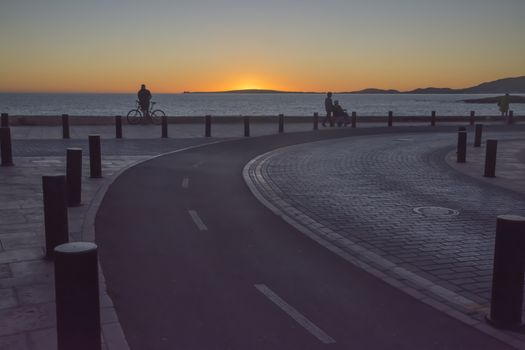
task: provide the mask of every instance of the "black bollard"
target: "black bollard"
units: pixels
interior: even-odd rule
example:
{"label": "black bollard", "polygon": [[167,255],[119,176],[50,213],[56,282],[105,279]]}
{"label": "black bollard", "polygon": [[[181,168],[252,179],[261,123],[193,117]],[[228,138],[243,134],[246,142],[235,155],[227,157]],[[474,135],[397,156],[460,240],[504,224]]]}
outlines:
{"label": "black bollard", "polygon": [[8,113],[1,113],[1,127],[9,127],[9,120]]}
{"label": "black bollard", "polygon": [[319,116],[317,112],[315,112],[313,116],[313,130],[318,130]]}
{"label": "black bollard", "polygon": [[69,117],[68,114],[62,114],[62,135],[63,139],[69,139],[70,137],[69,121]]}
{"label": "black bollard", "polygon": [[475,121],[475,111],[471,111],[470,114],[470,125],[474,125]]}
{"label": "black bollard", "polygon": [[523,325],[522,320],[523,291],[525,262],[525,217],[513,215],[499,215],[497,219],[493,271],[492,289],[490,313],[485,319],[495,327],[507,329],[515,329],[519,328]]}
{"label": "black bollard", "polygon": [[393,123],[393,113],[394,112],[390,111],[388,113],[388,127],[392,127]]}
{"label": "black bollard", "polygon": [[90,169],[90,178],[102,178],[101,152],[100,135],[89,135],[89,147]]}
{"label": "black bollard", "polygon": [[249,137],[250,135],[250,120],[249,116],[245,116],[243,117],[244,129],[244,135],[245,137]]}
{"label": "black bollard", "polygon": [[121,139],[122,137],[122,116],[118,115],[120,116],[115,116],[115,127],[116,137],[117,139]]}
{"label": "black bollard", "polygon": [[512,110],[508,112],[507,124],[510,125],[514,124],[513,112]]}
{"label": "black bollard", "polygon": [[69,242],[68,220],[67,197],[66,176],[62,175],[53,175],[51,176],[42,176],[44,215],[44,220],[46,244],[46,258],[53,258],[54,247]]}
{"label": "black bollard", "polygon": [[13,166],[12,149],[12,145],[10,129],[9,127],[0,127],[0,146],[1,162],[1,166]]}
{"label": "black bollard", "polygon": [[480,147],[481,145],[482,136],[483,124],[476,124],[475,129],[475,136],[474,147]]}
{"label": "black bollard", "polygon": [[168,136],[168,129],[167,116],[163,115],[161,121],[162,119],[162,138],[167,138]]}
{"label": "black bollard", "polygon": [[460,163],[465,163],[466,161],[466,150],[467,136],[467,132],[465,127],[460,127],[458,130],[457,152],[457,162]]}
{"label": "black bollard", "polygon": [[99,293],[97,248],[95,243],[82,242],[76,242],[60,245],[55,248],[55,287],[57,340],[58,350],[101,350],[100,302]]}
{"label": "black bollard", "polygon": [[210,115],[206,115],[205,118],[205,137],[211,137],[211,117]]}
{"label": "black bollard", "polygon": [[279,133],[283,133],[284,131],[284,116],[283,114],[279,114],[278,119],[278,131]]}
{"label": "black bollard", "polygon": [[435,126],[436,124],[436,113],[437,112],[433,111],[431,113],[431,119],[430,124],[431,126]]}
{"label": "black bollard", "polygon": [[66,174],[67,190],[68,206],[72,207],[81,205],[81,189],[82,167],[82,149],[78,148],[68,148],[66,155]]}
{"label": "black bollard", "polygon": [[496,161],[497,149],[497,145],[498,141],[493,139],[489,139],[486,143],[486,153],[485,164],[484,177],[495,177]]}
{"label": "black bollard", "polygon": [[351,126],[352,128],[356,128],[357,118],[357,114],[356,112],[352,112]]}

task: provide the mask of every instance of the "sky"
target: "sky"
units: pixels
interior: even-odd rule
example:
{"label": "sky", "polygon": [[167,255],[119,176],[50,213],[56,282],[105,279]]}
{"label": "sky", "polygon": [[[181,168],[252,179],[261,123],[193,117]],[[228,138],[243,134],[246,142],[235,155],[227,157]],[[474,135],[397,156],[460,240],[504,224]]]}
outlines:
{"label": "sky", "polygon": [[0,92],[135,92],[143,82],[154,92],[213,91],[251,88],[274,89],[290,91],[353,91],[369,87],[405,90],[429,86],[459,88],[497,79],[525,75],[525,0],[321,0],[139,0],[0,0]]}

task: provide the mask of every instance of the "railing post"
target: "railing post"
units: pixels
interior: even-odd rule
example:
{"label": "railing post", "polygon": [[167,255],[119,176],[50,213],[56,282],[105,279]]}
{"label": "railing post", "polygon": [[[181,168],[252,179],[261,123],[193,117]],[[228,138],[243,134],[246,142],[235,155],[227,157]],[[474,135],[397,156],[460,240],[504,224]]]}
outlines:
{"label": "railing post", "polygon": [[513,215],[499,215],[497,221],[494,256],[490,315],[486,315],[486,320],[495,327],[507,329],[516,329],[522,326],[522,315],[523,293],[525,261],[525,217]]}
{"label": "railing post", "polygon": [[474,147],[480,147],[481,145],[482,136],[483,124],[476,124],[475,127],[475,136]]}
{"label": "railing post", "polygon": [[474,125],[475,121],[475,111],[470,111],[470,117],[469,122],[470,120],[470,125]]}
{"label": "railing post", "polygon": [[53,252],[55,247],[69,241],[68,222],[67,195],[66,180],[66,176],[62,175],[53,175],[51,176],[42,176],[44,215],[44,219],[46,246],[46,258],[53,258]]}
{"label": "railing post", "polygon": [[486,143],[486,151],[485,164],[484,177],[495,177],[496,162],[497,150],[497,145],[498,141],[493,139],[489,139]]}
{"label": "railing post", "polygon": [[510,125],[514,124],[513,112],[512,110],[508,112],[507,124]]}
{"label": "railing post", "polygon": [[90,169],[90,178],[101,178],[102,176],[101,156],[101,152],[100,135],[89,135],[89,147]]}
{"label": "railing post", "polygon": [[249,137],[250,135],[250,120],[249,116],[243,116],[244,131],[244,135],[245,137]]}
{"label": "railing post", "polygon": [[82,148],[68,148],[66,151],[66,174],[67,190],[68,206],[81,206],[81,190],[82,168]]}
{"label": "railing post", "polygon": [[205,118],[205,137],[211,137],[211,115],[206,115]]}
{"label": "railing post", "polygon": [[122,116],[119,115],[115,117],[115,125],[116,137],[117,139],[121,139],[122,137]]}
{"label": "railing post", "polygon": [[69,139],[70,137],[69,121],[69,117],[68,114],[62,114],[62,135],[63,139]]}
{"label": "railing post", "polygon": [[431,119],[430,124],[431,126],[435,126],[436,124],[436,113],[437,112],[433,111],[431,113]]}
{"label": "railing post", "polygon": [[317,112],[315,112],[313,116],[313,130],[318,130],[319,116]]}
{"label": "railing post", "polygon": [[161,118],[162,122],[162,138],[167,138],[168,136],[168,129],[167,116],[163,115]]}
{"label": "railing post", "polygon": [[279,133],[283,133],[284,131],[284,116],[283,114],[279,114],[278,119],[278,131]]}
{"label": "railing post", "polygon": [[352,128],[356,128],[357,118],[357,114],[354,110],[354,112],[352,112],[351,117],[351,126]]}
{"label": "railing post", "polygon": [[394,112],[390,111],[388,113],[388,127],[392,127],[393,123],[393,113]]}
{"label": "railing post", "polygon": [[465,163],[466,161],[466,148],[467,136],[467,132],[465,127],[459,127],[458,130],[457,152],[457,162],[460,163]]}
{"label": "railing post", "polygon": [[1,127],[9,127],[9,120],[8,113],[1,113]]}
{"label": "railing post", "polygon": [[57,340],[58,350],[101,350],[100,302],[99,293],[97,247],[94,243],[84,242],[75,242],[60,245],[55,248],[55,290],[56,310]]}
{"label": "railing post", "polygon": [[13,166],[12,149],[12,145],[10,129],[9,127],[0,127],[0,146],[1,162],[1,166]]}

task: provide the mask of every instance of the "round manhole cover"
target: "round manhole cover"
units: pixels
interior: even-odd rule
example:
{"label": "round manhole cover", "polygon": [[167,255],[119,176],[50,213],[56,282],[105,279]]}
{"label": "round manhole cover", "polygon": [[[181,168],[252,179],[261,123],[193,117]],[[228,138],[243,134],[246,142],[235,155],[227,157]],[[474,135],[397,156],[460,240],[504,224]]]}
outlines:
{"label": "round manhole cover", "polygon": [[421,215],[428,216],[455,216],[459,214],[459,211],[453,209],[441,207],[431,206],[427,206],[429,207],[418,207],[413,209],[414,212]]}

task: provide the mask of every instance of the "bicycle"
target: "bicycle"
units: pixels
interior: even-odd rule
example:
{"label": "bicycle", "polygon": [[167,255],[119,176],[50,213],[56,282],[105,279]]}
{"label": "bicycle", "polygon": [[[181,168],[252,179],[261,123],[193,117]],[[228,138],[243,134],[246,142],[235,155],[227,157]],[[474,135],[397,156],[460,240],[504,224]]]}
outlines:
{"label": "bicycle", "polygon": [[153,109],[156,102],[150,102],[149,117],[145,117],[140,107],[139,101],[135,101],[137,102],[137,108],[130,110],[127,114],[127,118],[128,124],[138,124],[142,122],[148,122],[156,124],[162,124],[162,119],[165,115],[164,111],[157,109]]}

